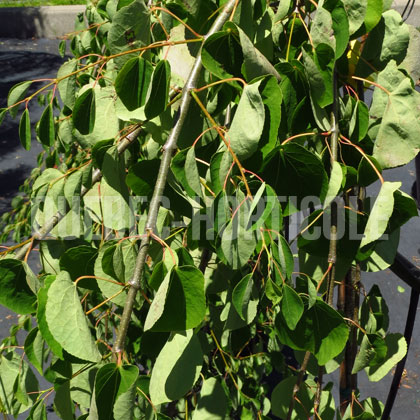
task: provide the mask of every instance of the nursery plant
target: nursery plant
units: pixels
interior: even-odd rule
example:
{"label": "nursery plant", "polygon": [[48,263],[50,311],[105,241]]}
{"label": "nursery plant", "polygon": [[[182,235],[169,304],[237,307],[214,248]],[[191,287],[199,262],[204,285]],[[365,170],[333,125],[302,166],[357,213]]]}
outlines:
{"label": "nursery plant", "polygon": [[[420,94],[414,89],[420,75],[420,34],[404,21],[387,0],[305,0],[270,2],[263,0],[89,0],[85,13],[77,18],[75,31],[60,43],[60,53],[67,58],[55,78],[21,82],[10,90],[7,107],[0,114],[20,118],[19,135],[23,147],[29,151],[33,137],[44,146],[36,167],[2,219],[2,241],[12,237],[17,245],[2,248],[0,260],[0,303],[19,315],[19,321],[0,345],[0,410],[5,416],[26,413],[28,420],[45,420],[52,405],[60,419],[129,419],[380,419],[384,407],[371,390],[358,390],[357,376],[362,370],[373,383],[381,380],[406,354],[407,344],[401,332],[389,330],[389,311],[377,284],[367,291],[363,285],[364,273],[388,269],[397,253],[400,227],[417,214],[415,200],[400,190],[401,182],[384,181],[383,171],[409,163],[420,149]],[[38,122],[32,118],[30,105],[37,100],[44,110]],[[379,195],[369,197],[365,188],[379,181]],[[33,272],[32,256],[40,257],[41,272]],[[52,384],[47,390],[38,385],[39,374]],[[339,385],[332,384],[330,374],[339,369]],[[27,330],[23,342],[16,333]]]}

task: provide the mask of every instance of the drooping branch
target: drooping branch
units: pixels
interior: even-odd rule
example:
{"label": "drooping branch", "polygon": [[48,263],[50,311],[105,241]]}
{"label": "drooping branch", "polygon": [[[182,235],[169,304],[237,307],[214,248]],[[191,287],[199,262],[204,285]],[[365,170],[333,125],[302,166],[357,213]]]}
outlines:
{"label": "drooping branch", "polygon": [[[30,241],[17,252],[15,258],[20,260],[23,259],[30,249],[36,246],[41,241],[45,239],[46,237],[54,228],[67,214],[63,212],[57,211],[52,217],[38,232],[34,233]],[[122,154],[132,143],[138,136],[142,128],[139,124],[135,129],[125,136],[119,144],[117,148],[119,154]],[[92,186],[102,179],[102,174],[100,170],[96,169],[92,175]],[[82,187],[80,195],[83,198],[91,188],[89,189]]]}
{"label": "drooping branch", "polygon": [[[150,236],[155,228],[159,209],[161,204],[162,195],[166,184],[168,173],[172,159],[173,154],[177,147],[177,142],[186,119],[192,98],[191,93],[197,86],[198,80],[202,66],[201,49],[198,53],[193,67],[182,91],[181,102],[177,120],[164,146],[158,175],[150,205],[145,230],[140,246],[132,279],[128,282],[130,286],[113,351],[115,355],[119,355],[123,352],[127,332],[130,321],[135,299],[137,292],[142,286],[142,280],[145,263],[149,248]],[[229,0],[207,34],[204,38],[205,39],[221,29],[233,10],[237,0]]]}

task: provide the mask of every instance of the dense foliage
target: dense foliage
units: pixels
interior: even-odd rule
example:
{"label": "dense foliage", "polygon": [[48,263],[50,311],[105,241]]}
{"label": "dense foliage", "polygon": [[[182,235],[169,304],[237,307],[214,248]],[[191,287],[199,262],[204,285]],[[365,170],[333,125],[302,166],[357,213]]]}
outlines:
{"label": "dense foliage", "polygon": [[[36,167],[13,203],[13,211],[3,216],[3,238],[28,239],[0,254],[0,303],[22,316],[0,347],[0,411],[15,416],[29,409],[29,420],[44,419],[52,397],[55,411],[63,419],[268,419],[376,419],[381,417],[382,402],[358,394],[357,372],[364,370],[372,382],[381,380],[406,353],[407,344],[401,333],[388,331],[388,309],[377,285],[367,292],[361,281],[361,271],[382,271],[391,265],[397,250],[400,227],[418,213],[414,200],[400,190],[401,183],[384,181],[381,171],[409,163],[420,149],[420,95],[413,89],[420,73],[418,32],[403,21],[387,0],[268,1],[264,0],[98,0],[89,3],[74,32],[59,48],[64,57],[68,44],[73,57],[63,64],[54,80],[20,82],[9,92],[7,113],[20,117],[19,134],[23,147],[29,151],[33,133],[28,104],[37,98],[44,110],[36,126],[36,138],[44,147]],[[341,365],[339,401],[335,401],[329,375]],[[26,261],[37,247],[43,271],[34,274]],[[381,187],[377,198],[366,196],[365,188],[379,179]],[[40,389],[33,369],[53,384],[50,389]],[[290,237],[290,220],[302,222],[296,237]],[[29,330],[24,343],[17,343],[17,331]],[[363,98],[373,90],[371,103]]]}

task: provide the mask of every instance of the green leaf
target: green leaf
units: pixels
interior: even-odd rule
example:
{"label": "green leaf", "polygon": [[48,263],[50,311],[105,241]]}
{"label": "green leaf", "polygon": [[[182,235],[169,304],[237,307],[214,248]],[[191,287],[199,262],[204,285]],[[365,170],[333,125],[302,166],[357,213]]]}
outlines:
{"label": "green leaf", "polygon": [[24,81],[12,87],[12,88],[9,92],[7,100],[7,107],[14,107],[9,109],[9,112],[13,119],[17,114],[19,106],[12,106],[21,101],[26,97],[28,89],[32,85],[32,81]]}
{"label": "green leaf", "polygon": [[260,187],[255,195],[249,210],[249,214],[246,225],[246,229],[256,230],[260,228],[272,214],[273,210],[277,207],[276,205],[278,202],[277,196],[274,190],[270,186],[263,183]]}
{"label": "green leaf", "polygon": [[54,402],[54,406],[55,410],[59,415],[61,419],[66,420],[74,420],[74,406],[71,400],[70,391],[70,381],[67,379],[60,378],[54,382],[54,388],[55,393]]}
{"label": "green leaf", "polygon": [[327,194],[324,203],[324,208],[328,207],[332,201],[336,198],[341,188],[343,179],[343,172],[340,164],[336,161],[334,161],[332,167],[330,177]]}
{"label": "green leaf", "polygon": [[29,333],[25,340],[24,347],[25,353],[29,361],[38,371],[42,376],[43,374],[44,350],[44,341],[38,327],[34,327]]}
{"label": "green leaf", "polygon": [[113,408],[114,420],[134,420],[134,411],[137,405],[136,402],[136,390],[137,380],[139,372],[137,366],[125,365],[119,368],[119,370],[121,376],[121,380],[117,395],[117,399]]}
{"label": "green leaf", "polygon": [[385,341],[387,349],[386,359],[380,363],[365,370],[368,376],[370,381],[376,382],[381,380],[399,361],[403,359],[407,352],[407,344],[405,339],[403,335],[399,334],[389,334],[385,337]]}
{"label": "green leaf", "polygon": [[[121,53],[146,46],[150,44],[150,11],[143,0],[135,0],[123,7],[116,12],[112,19],[112,24],[107,36],[110,51],[112,55]],[[138,56],[138,52],[136,53],[122,55],[114,59],[118,67],[122,67],[128,60],[134,56]]]}
{"label": "green leaf", "polygon": [[201,53],[203,65],[209,72],[220,79],[224,79],[234,77],[241,77],[241,67],[244,59],[241,47],[238,41],[231,31],[221,31],[213,34],[205,40]]}
{"label": "green leaf", "polygon": [[48,325],[46,318],[45,312],[48,295],[48,290],[52,283],[55,279],[55,276],[49,276],[45,279],[44,286],[38,291],[38,299],[37,314],[36,314],[39,330],[46,343],[48,347],[58,358],[63,359],[63,350],[60,344],[55,340],[50,331]]}
{"label": "green leaf", "polygon": [[199,340],[192,330],[173,334],[169,339],[161,351],[153,368],[150,383],[150,396],[154,405],[162,404],[168,402],[180,399],[193,387],[199,376],[202,367],[203,357]]}
{"label": "green leaf", "polygon": [[349,130],[350,139],[354,142],[358,142],[362,140],[366,135],[368,131],[369,123],[369,110],[366,104],[361,101],[357,101],[357,102],[355,107],[350,121]]}
{"label": "green leaf", "polygon": [[263,160],[267,157],[270,152],[278,145],[278,135],[280,123],[281,122],[282,110],[281,103],[282,105],[283,95],[280,85],[274,77],[268,76],[262,80],[259,88],[265,110],[265,121],[262,135],[258,147],[259,152]]}
{"label": "green leaf", "polygon": [[47,420],[46,406],[43,400],[39,400],[31,409],[28,419],[29,420]]}
{"label": "green leaf", "polygon": [[42,144],[48,147],[53,145],[55,140],[55,130],[53,110],[52,104],[49,104],[45,109],[43,113],[39,122],[38,129],[38,136]]}
{"label": "green leaf", "polygon": [[284,318],[287,325],[290,330],[294,330],[302,315],[304,311],[304,306],[302,300],[295,290],[285,283],[283,286],[282,294],[281,309]]}
{"label": "green leaf", "polygon": [[[293,391],[297,381],[297,376],[290,376],[277,384],[272,393],[271,400],[272,411],[274,415],[283,419],[287,418],[290,402],[293,396]],[[300,386],[296,396],[300,402],[299,404],[295,404],[294,413],[295,417],[291,418],[298,419],[302,419],[310,417],[311,411],[313,411],[313,404],[312,400],[313,396],[307,386]]]}
{"label": "green leaf", "polygon": [[86,127],[89,127],[89,134],[85,135],[80,131],[74,130],[74,135],[79,143],[84,147],[90,147],[99,141],[116,137],[120,138],[120,122],[116,114],[116,103],[119,101],[115,101],[116,95],[114,88],[110,86],[101,87],[98,83],[95,87],[90,110],[86,109],[86,112],[90,112],[90,117],[86,115],[85,119]]}
{"label": "green leaf", "polygon": [[278,241],[277,243],[273,241],[271,244],[271,247],[273,251],[273,256],[277,263],[277,267],[273,267],[276,273],[278,268],[281,272],[281,276],[283,276],[282,281],[287,278],[291,278],[292,273],[294,269],[294,261],[292,252],[290,248],[289,244],[283,236],[278,235]]}
{"label": "green leaf", "polygon": [[282,20],[286,17],[288,13],[290,8],[291,0],[280,0],[275,17],[274,18],[274,22],[276,23]]}
{"label": "green leaf", "polygon": [[417,28],[411,25],[408,25],[410,39],[406,55],[404,59],[400,64],[399,67],[405,70],[411,77],[413,81],[420,79],[420,57],[418,53],[420,49],[420,33]]}
{"label": "green leaf", "polygon": [[[251,157],[258,148],[258,144],[264,127],[265,113],[264,105],[259,90],[259,86],[261,81],[247,85],[244,89],[242,94],[236,111],[232,121],[231,127],[226,137],[232,148],[240,161]],[[249,121],[253,121],[250,126]]]}
{"label": "green leaf", "polygon": [[282,291],[277,284],[273,282],[269,277],[266,282],[265,293],[266,297],[273,303],[273,306],[277,305],[281,300],[282,298]]}
{"label": "green leaf", "polygon": [[[275,149],[269,157],[268,157],[262,172],[262,178],[275,189],[278,196],[283,199],[282,203],[284,216],[290,215],[300,209],[303,203],[307,203],[307,197],[312,196],[318,196],[322,203],[326,196],[328,188],[328,178],[323,165],[318,156],[296,143],[289,142],[284,146]],[[284,197],[296,197],[296,203],[291,201],[284,202]]]}
{"label": "green leaf", "polygon": [[164,280],[161,284],[148,312],[144,327],[145,331],[149,330],[165,332],[170,331],[176,331],[194,328],[200,324],[205,316],[206,308],[206,301],[204,291],[204,277],[200,270],[192,266],[184,266],[175,268],[167,274]]}
{"label": "green leaf", "polygon": [[364,33],[369,33],[379,22],[381,18],[383,9],[383,0],[367,0],[367,4],[365,16],[364,21]]}
{"label": "green leaf", "polygon": [[118,367],[115,363],[108,363],[100,368],[97,373],[95,379],[95,397],[98,414],[98,418],[102,420],[114,420],[113,409],[119,387],[121,382],[121,378]]}
{"label": "green leaf", "polygon": [[57,87],[59,91],[61,99],[64,105],[71,109],[74,107],[76,99],[76,88],[77,90],[76,74],[71,75],[77,70],[78,61],[76,59],[72,59],[67,61],[62,65],[58,71],[57,75],[57,79],[61,79],[58,83]]}
{"label": "green leaf", "polygon": [[348,16],[349,28],[349,32],[351,36],[361,27],[364,22],[367,6],[368,1],[352,0],[342,0],[345,9]]}
{"label": "green leaf", "polygon": [[280,312],[276,319],[276,325],[280,340],[283,344],[287,345],[296,350],[303,350],[310,351],[317,358],[319,365],[323,366],[342,351],[346,344],[349,332],[347,325],[340,314],[328,305],[318,298],[314,306],[304,312],[295,329],[291,331],[288,326],[284,317],[286,314]]}
{"label": "green leaf", "polygon": [[[116,243],[112,241],[107,241],[99,250],[98,255],[95,261],[94,268],[94,272],[96,277],[98,278],[97,281],[98,286],[102,293],[106,298],[110,298],[122,290],[122,286],[108,281],[107,280],[111,280],[114,282],[118,280],[105,272],[104,267],[104,257],[109,248],[113,247]],[[118,295],[114,297],[111,301],[117,305],[124,306],[126,300],[127,292],[123,292]],[[100,278],[105,279],[105,280],[100,280]]]}
{"label": "green leaf", "polygon": [[196,408],[193,413],[192,420],[224,420],[228,410],[228,403],[225,391],[217,379],[212,377],[205,380],[202,386]]}
{"label": "green leaf", "polygon": [[[371,162],[377,169],[380,174],[382,170],[377,160],[373,156],[366,155],[366,157],[362,157],[359,164],[357,172],[357,183],[359,186],[366,187],[378,180],[378,175],[376,171],[372,168]],[[367,159],[368,158],[371,163],[369,163]]]}
{"label": "green leaf", "polygon": [[19,137],[22,145],[25,149],[29,151],[31,148],[31,125],[29,113],[29,110],[26,108],[22,114],[21,117],[19,125]]}
{"label": "green leaf", "polygon": [[165,110],[168,102],[171,73],[171,68],[169,62],[166,60],[159,61],[154,70],[151,85],[151,87],[145,107],[145,114],[148,119],[153,119]]}
{"label": "green leaf", "polygon": [[394,210],[391,217],[389,224],[389,228],[390,232],[392,232],[405,224],[409,220],[413,217],[418,216],[418,210],[417,205],[414,199],[410,196],[402,191],[398,190],[394,192]]}
{"label": "green leaf", "polygon": [[233,161],[231,153],[226,149],[224,151],[215,153],[212,157],[210,163],[210,174],[212,185],[212,189],[215,194],[219,194],[223,189],[226,178],[231,170],[231,166]]}
{"label": "green leaf", "polygon": [[35,310],[36,297],[28,285],[26,273],[22,261],[11,259],[4,259],[0,261],[0,304],[19,314],[26,314],[33,313]]}
{"label": "green leaf", "polygon": [[[377,25],[371,32],[368,37],[357,65],[356,71],[356,75],[360,77],[366,78],[374,71],[382,71],[390,61],[394,60],[399,64],[403,61],[406,55],[410,39],[410,33],[408,25],[402,19],[399,13],[394,10],[389,10],[383,14],[382,18]],[[377,47],[381,44],[381,48]]]}
{"label": "green leaf", "polygon": [[332,21],[332,28],[334,32],[334,36],[336,41],[336,46],[335,51],[337,59],[341,57],[346,50],[349,42],[350,32],[349,24],[349,19],[342,1],[337,1],[332,0],[325,2],[324,7],[331,13]]}
{"label": "green leaf", "polygon": [[241,318],[249,325],[254,319],[257,313],[258,302],[259,302],[258,296],[258,292],[254,283],[251,272],[245,276],[235,287],[232,293],[232,302],[236,310]]}
{"label": "green leaf", "polygon": [[320,108],[324,108],[333,102],[333,67],[335,56],[334,50],[326,44],[319,44],[312,54],[302,50],[305,70],[309,84],[311,97],[314,103],[316,103]]}
{"label": "green leaf", "polygon": [[93,88],[88,88],[77,98],[74,106],[72,118],[75,127],[79,130],[81,134],[88,134],[92,132],[94,128],[95,124],[95,92]]}
{"label": "green leaf", "polygon": [[116,191],[128,202],[129,200],[129,192],[125,180],[126,176],[125,163],[122,155],[118,151],[118,146],[111,146],[105,153],[103,158],[102,171],[104,177],[109,186]]}
{"label": "green leaf", "polygon": [[271,75],[275,77],[280,82],[280,76],[276,69],[259,49],[255,47],[247,35],[240,27],[230,23],[226,23],[225,27],[238,32],[242,49],[244,59],[243,64],[243,71],[248,82],[260,76]]}
{"label": "green leaf", "polygon": [[200,181],[200,176],[198,171],[195,152],[194,147],[190,147],[185,156],[185,163],[184,167],[185,181],[181,183],[191,197],[196,197],[194,196],[202,197],[202,189]]}
{"label": "green leaf", "polygon": [[[370,335],[365,334],[362,339],[359,350],[358,354],[356,356],[352,370],[352,374],[355,374],[361,370],[370,366],[373,361],[377,355],[374,345],[371,343],[370,338],[374,337],[374,335]],[[387,349],[384,341],[381,337],[377,336],[375,338],[382,341],[385,348],[385,354],[386,356]]]}
{"label": "green leaf", "polygon": [[[81,245],[67,249],[60,258],[59,264],[60,266],[60,270],[68,272],[72,280],[75,281],[82,276],[94,276],[94,264],[98,251],[94,248],[87,245]],[[83,279],[78,282],[79,286],[83,288],[97,289],[95,279]]]}
{"label": "green leaf", "polygon": [[247,205],[247,201],[241,206],[243,210],[239,210],[233,219],[229,221],[223,232],[221,240],[221,250],[228,264],[234,269],[238,269],[244,266],[253,253],[254,253],[257,242],[256,232],[254,231],[246,230],[245,225],[246,221],[248,218],[248,211],[243,211]]}
{"label": "green leaf", "polygon": [[370,213],[365,229],[363,238],[360,244],[360,248],[361,248],[379,239],[384,234],[393,211],[394,205],[394,192],[401,186],[401,182],[390,182],[386,181],[382,185],[373,207]]}
{"label": "green leaf", "polygon": [[[95,362],[101,361],[101,356],[96,346],[84,313],[76,287],[67,272],[61,271],[57,276],[48,291],[48,298],[46,306],[46,318],[49,329],[54,338],[67,352],[80,359]],[[79,345],[83,342],[83,348]]]}
{"label": "green leaf", "polygon": [[335,53],[336,49],[336,40],[334,35],[332,15],[329,11],[322,7],[317,7],[315,15],[312,21],[310,32],[315,49],[319,44],[325,44],[329,46]]}
{"label": "green leaf", "polygon": [[125,106],[130,111],[132,111],[143,106],[146,102],[146,98],[153,71],[153,67],[150,62],[141,57],[135,57],[126,62],[120,72],[119,72],[115,81],[115,88],[118,95]]}
{"label": "green leaf", "polygon": [[388,91],[376,87],[374,92],[370,112],[369,136],[375,140],[373,154],[383,169],[391,168],[405,164],[412,160],[420,150],[420,140],[418,134],[420,127],[420,122],[416,110],[420,105],[420,94],[413,89],[411,79],[398,70],[395,62],[391,61],[383,71],[379,73],[377,83]]}

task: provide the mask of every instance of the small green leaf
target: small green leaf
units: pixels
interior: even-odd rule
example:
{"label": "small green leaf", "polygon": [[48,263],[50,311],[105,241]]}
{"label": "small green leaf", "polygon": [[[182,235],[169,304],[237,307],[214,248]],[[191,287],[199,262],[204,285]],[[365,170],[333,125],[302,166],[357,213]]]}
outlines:
{"label": "small green leaf", "polygon": [[331,47],[334,52],[336,51],[336,40],[334,36],[333,23],[332,17],[329,11],[322,7],[317,7],[315,15],[312,21],[310,33],[312,38],[313,43],[315,47],[321,44],[325,44]]}
{"label": "small green leaf", "polygon": [[117,365],[114,363],[108,363],[100,368],[97,373],[95,379],[95,397],[98,414],[98,418],[102,420],[114,420],[113,413],[113,408],[116,398],[118,389],[120,385],[121,377]]}
{"label": "small green leaf", "polygon": [[258,301],[258,293],[253,280],[251,272],[243,278],[235,287],[232,293],[232,302],[235,308],[239,315],[247,324],[251,323],[254,319],[257,313]]}
{"label": "small green leaf", "polygon": [[[359,186],[366,187],[378,180],[378,172],[381,173],[382,169],[380,165],[376,159],[372,156],[366,155],[366,157],[362,157],[359,164],[357,171],[357,183]],[[376,172],[372,166],[372,164],[377,168],[377,172]]]}
{"label": "small green leaf", "polygon": [[74,420],[74,407],[73,403],[71,399],[70,388],[70,382],[68,379],[58,378],[54,384],[55,397],[54,398],[54,407],[55,411],[59,414],[60,418],[64,420]]}
{"label": "small green leaf", "polygon": [[332,201],[336,198],[341,188],[343,177],[343,172],[340,164],[336,161],[334,161],[332,167],[330,177],[327,194],[324,203],[324,208],[328,207]]}
{"label": "small green leaf", "polygon": [[46,146],[53,146],[55,139],[55,130],[53,110],[52,104],[49,104],[45,109],[43,113],[39,122],[38,129],[38,136],[42,144]]}
{"label": "small green leaf", "polygon": [[19,125],[19,137],[22,145],[25,149],[29,151],[31,148],[31,125],[30,121],[29,110],[26,108],[22,114],[21,117]]}
{"label": "small green leaf", "polygon": [[148,119],[152,119],[162,113],[166,108],[168,102],[170,81],[171,75],[171,70],[169,62],[166,60],[161,60],[156,66],[154,70],[151,85],[151,87],[145,107],[145,114]]}
{"label": "small green leaf", "polygon": [[356,105],[355,107],[350,121],[349,130],[350,139],[354,142],[358,142],[362,140],[366,135],[368,130],[369,122],[369,110],[366,104],[361,101],[357,101]]}
{"label": "small green leaf", "polygon": [[[264,127],[265,113],[264,105],[259,90],[259,86],[260,82],[256,82],[248,85],[244,88],[235,114],[232,121],[231,127],[226,137],[232,148],[240,161],[251,157],[256,150]],[[248,123],[252,120],[252,124]]]}
{"label": "small green leaf", "polygon": [[[107,37],[109,47],[111,54],[118,54],[149,45],[151,43],[150,38],[151,34],[150,27],[150,20],[151,12],[143,0],[135,0],[119,9],[112,17],[112,22]],[[138,56],[138,52],[121,55],[113,59],[120,69],[128,60],[134,56]]]}
{"label": "small green leaf", "polygon": [[276,305],[281,301],[282,297],[282,291],[276,283],[274,282],[269,278],[268,278],[266,282],[265,291],[266,297],[272,301],[273,305]]}
{"label": "small green leaf", "polygon": [[[46,306],[46,319],[52,335],[68,353],[83,360],[98,362],[101,360],[101,356],[96,346],[84,313],[76,287],[67,272],[61,271],[48,290],[48,298]],[[79,345],[83,342],[83,346]]]}
{"label": "small green leaf", "polygon": [[241,47],[235,36],[229,31],[221,31],[213,34],[206,39],[202,49],[201,54],[203,65],[210,73],[221,79],[229,78],[234,76],[239,77],[241,76],[241,66],[244,59]]}
{"label": "small green leaf", "polygon": [[302,50],[303,56],[303,61],[309,84],[311,97],[313,101],[321,108],[324,108],[333,102],[333,69],[335,57],[334,50],[326,44],[321,43],[317,46],[313,54]]}
{"label": "small green leaf", "polygon": [[45,314],[45,310],[47,301],[48,294],[48,290],[52,283],[55,279],[55,276],[48,276],[45,280],[44,287],[39,290],[38,295],[38,299],[37,314],[36,314],[39,330],[42,336],[46,342],[48,347],[58,358],[63,359],[63,350],[60,344],[55,340],[50,331],[47,322]]}
{"label": "small green leaf", "polygon": [[145,331],[149,330],[165,332],[194,328],[200,324],[205,316],[206,308],[206,302],[204,292],[204,277],[200,270],[192,266],[177,267],[167,274],[164,280],[161,284],[157,293],[148,312],[144,327]]}
{"label": "small green leaf", "polygon": [[348,16],[349,28],[349,32],[352,36],[361,26],[364,22],[367,6],[367,1],[362,2],[358,0],[342,0],[345,9]]}
{"label": "small green leaf", "polygon": [[[72,280],[75,281],[82,276],[94,276],[94,263],[97,256],[97,250],[87,245],[81,245],[67,249],[60,258],[59,265],[60,263],[60,270],[68,272]],[[81,288],[97,289],[95,279],[82,279],[78,284]]]}
{"label": "small green leaf", "polygon": [[16,117],[18,110],[18,106],[12,106],[23,100],[26,96],[28,90],[32,83],[32,81],[24,81],[12,87],[12,88],[9,92],[7,100],[7,106],[10,108],[9,111],[10,115],[14,118]]}
{"label": "small green leaf", "polygon": [[397,334],[388,334],[385,338],[386,347],[387,347],[386,359],[380,363],[374,366],[369,367],[366,371],[370,381],[376,382],[381,380],[407,353],[407,343],[404,337],[400,334],[396,333]]}
{"label": "small green leaf", "polygon": [[291,0],[280,0],[277,10],[277,11],[274,18],[274,22],[276,23],[282,20],[286,17],[288,13],[290,8]]}
{"label": "small green leaf", "polygon": [[224,420],[226,417],[228,409],[228,401],[224,389],[218,380],[212,377],[205,380],[202,386],[196,408],[193,413],[192,420]]}
{"label": "small green leaf", "polygon": [[153,71],[153,67],[150,62],[141,57],[136,57],[127,61],[119,73],[115,81],[115,88],[118,95],[125,106],[130,111],[132,111],[143,106],[146,102],[146,98]]}
{"label": "small green leaf", "polygon": [[394,205],[394,192],[401,186],[401,182],[390,182],[386,181],[382,185],[373,207],[370,213],[365,229],[363,238],[360,244],[360,248],[361,248],[379,239],[384,234],[393,211]]}
{"label": "small green leaf", "polygon": [[62,58],[64,58],[66,53],[66,49],[67,39],[66,41],[65,39],[60,41],[58,49],[59,49],[59,53]]}
{"label": "small green leaf", "polygon": [[162,404],[168,402],[180,399],[193,387],[199,376],[202,367],[203,357],[199,340],[192,330],[173,334],[169,339],[161,351],[155,362],[152,372],[150,383],[150,396],[154,405]]}
{"label": "small green leaf", "polygon": [[81,134],[88,134],[92,132],[94,128],[95,122],[95,91],[91,88],[89,88],[79,96],[76,100],[73,111],[73,117],[74,126],[78,129]]}
{"label": "small green leaf", "polygon": [[193,194],[193,196],[202,196],[202,192],[200,180],[200,176],[198,171],[195,152],[194,147],[190,147],[185,157],[185,164],[184,168],[185,174],[185,179],[188,184],[189,188]]}
{"label": "small green leaf", "polygon": [[[275,321],[280,340],[283,344],[287,345],[296,350],[303,350],[310,351],[317,358],[319,365],[323,366],[329,361],[341,353],[346,344],[349,332],[347,325],[340,314],[327,304],[318,298],[313,306],[305,311],[301,317],[294,330],[290,329],[285,318],[286,314],[280,312]],[[304,304],[308,298],[303,298]]]}
{"label": "small green leaf", "polygon": [[281,306],[281,310],[284,318],[289,329],[294,330],[302,315],[304,310],[304,306],[302,300],[295,290],[285,283],[283,286]]}
{"label": "small green leaf", "polygon": [[63,79],[59,81],[57,86],[60,94],[60,96],[63,102],[68,108],[73,109],[76,99],[76,88],[77,90],[76,74],[73,74],[77,69],[78,62],[77,59],[71,59],[63,64],[58,71],[57,75],[57,79]]}
{"label": "small green leaf", "polygon": [[27,276],[22,262],[18,260],[10,259],[0,260],[0,303],[6,307],[19,314],[26,314],[33,313],[35,310],[36,297],[30,288],[26,280]]}
{"label": "small green leaf", "polygon": [[[287,414],[289,409],[291,399],[293,398],[293,393],[297,380],[297,376],[290,376],[277,384],[272,393],[271,400],[272,411],[275,416],[283,419],[287,418]],[[296,396],[300,403],[295,405],[293,418],[298,419],[302,419],[311,417],[306,408],[312,409],[313,403],[310,392],[310,388],[305,386],[300,386]]]}
{"label": "small green leaf", "polygon": [[43,375],[44,350],[44,341],[38,327],[34,327],[29,333],[25,340],[24,347],[25,353],[28,358],[29,362],[36,368],[41,375]]}

